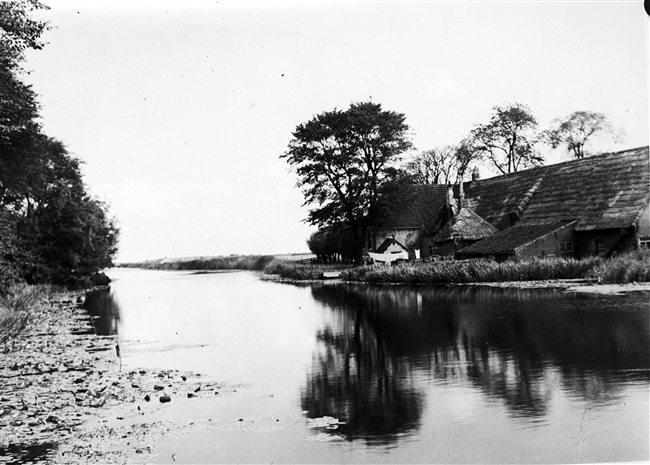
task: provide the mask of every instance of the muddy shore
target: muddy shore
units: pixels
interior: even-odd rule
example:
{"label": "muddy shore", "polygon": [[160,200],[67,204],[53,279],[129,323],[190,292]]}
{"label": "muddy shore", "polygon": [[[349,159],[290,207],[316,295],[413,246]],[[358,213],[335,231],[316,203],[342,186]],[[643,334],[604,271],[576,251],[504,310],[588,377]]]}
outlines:
{"label": "muddy shore", "polygon": [[423,283],[419,284],[393,283],[350,281],[346,281],[340,278],[332,278],[301,280],[281,277],[277,275],[270,275],[260,274],[260,278],[264,280],[290,284],[308,284],[312,283],[333,284],[345,283],[355,285],[396,286],[443,286],[452,288],[481,287],[524,289],[553,289],[563,291],[607,295],[621,295],[629,292],[650,291],[650,282],[619,284],[600,284],[590,279],[570,279],[492,282],[441,284],[435,284]]}
{"label": "muddy shore", "polygon": [[153,460],[153,444],[171,435],[178,436],[194,425],[168,425],[164,420],[165,411],[172,403],[201,401],[202,396],[227,395],[235,391],[235,387],[216,382],[196,373],[171,370],[157,371],[140,370],[122,371],[117,347],[119,342],[116,336],[98,336],[94,334],[93,321],[83,307],[83,292],[51,296],[31,310],[24,330],[0,344],[2,359],[0,366],[0,463],[145,463]]}

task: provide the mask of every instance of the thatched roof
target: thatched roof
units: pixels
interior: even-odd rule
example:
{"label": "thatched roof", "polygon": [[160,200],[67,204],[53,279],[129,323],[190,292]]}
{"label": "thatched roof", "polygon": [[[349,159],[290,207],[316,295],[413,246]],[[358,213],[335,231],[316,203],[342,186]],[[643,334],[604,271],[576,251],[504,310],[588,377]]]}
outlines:
{"label": "thatched roof", "polygon": [[587,230],[632,227],[650,201],[650,173],[649,150],[647,146],[619,152],[603,154],[582,159],[536,168],[498,177],[464,183],[464,188],[467,204],[481,217],[501,231],[511,225],[511,216],[515,215],[518,225],[551,224],[564,220],[577,220],[575,230]]}
{"label": "thatched roof", "polygon": [[558,230],[568,225],[572,221],[561,221],[549,224],[537,224],[517,225],[499,232],[476,243],[461,249],[456,252],[459,256],[466,255],[513,254],[518,247],[529,244],[541,237]]}
{"label": "thatched roof", "polygon": [[441,185],[413,185],[402,188],[383,218],[383,220],[379,227],[395,229],[417,229],[422,228],[426,231],[431,231],[434,227],[434,223],[439,220],[440,213],[444,208],[446,200],[447,186]]}
{"label": "thatched roof", "polygon": [[473,240],[479,240],[494,235],[498,230],[480,217],[469,208],[462,207],[456,215],[449,221],[445,225],[433,239],[434,243],[444,242],[455,238],[468,241]]}

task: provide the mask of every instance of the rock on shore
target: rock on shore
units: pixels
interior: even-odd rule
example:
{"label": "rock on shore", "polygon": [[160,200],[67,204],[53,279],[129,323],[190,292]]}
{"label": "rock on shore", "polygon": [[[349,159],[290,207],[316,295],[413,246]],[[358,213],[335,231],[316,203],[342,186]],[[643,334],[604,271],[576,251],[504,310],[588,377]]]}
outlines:
{"label": "rock on shore", "polygon": [[[151,452],[151,447],[136,442],[102,441],[103,436],[112,437],[112,431],[96,426],[109,418],[126,420],[141,413],[140,404],[162,409],[175,401],[211,394],[216,390],[226,393],[229,388],[207,380],[199,374],[172,370],[138,370],[122,373],[118,356],[116,336],[97,336],[92,331],[92,323],[86,312],[77,302],[81,294],[67,294],[52,297],[31,310],[27,324],[19,334],[0,343],[1,362],[0,368],[0,463],[48,463],[54,461],[68,463],[131,463]],[[94,442],[88,443],[88,437],[95,438]]]}

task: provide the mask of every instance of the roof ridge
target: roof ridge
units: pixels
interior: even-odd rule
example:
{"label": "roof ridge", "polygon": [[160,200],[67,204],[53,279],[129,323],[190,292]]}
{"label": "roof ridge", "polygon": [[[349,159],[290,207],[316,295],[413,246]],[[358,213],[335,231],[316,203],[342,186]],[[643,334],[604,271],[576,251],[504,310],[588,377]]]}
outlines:
{"label": "roof ridge", "polygon": [[517,204],[510,212],[511,215],[515,214],[517,219],[521,218],[527,207],[530,203],[535,193],[538,189],[545,177],[547,173],[543,173],[537,177],[534,183],[529,190],[524,193]]}
{"label": "roof ridge", "polygon": [[631,152],[640,151],[644,149],[650,152],[650,146],[648,145],[627,149],[614,152],[605,152],[577,159],[576,158],[569,160],[562,161],[557,163],[546,165],[541,165],[510,173],[506,173],[489,178],[481,179],[474,181],[465,181],[464,184],[468,184],[479,183],[490,180],[512,176],[520,175],[523,173],[529,173],[538,170],[545,170],[563,166],[569,164],[577,164],[590,163],[595,159],[604,158],[608,156],[619,156]]}

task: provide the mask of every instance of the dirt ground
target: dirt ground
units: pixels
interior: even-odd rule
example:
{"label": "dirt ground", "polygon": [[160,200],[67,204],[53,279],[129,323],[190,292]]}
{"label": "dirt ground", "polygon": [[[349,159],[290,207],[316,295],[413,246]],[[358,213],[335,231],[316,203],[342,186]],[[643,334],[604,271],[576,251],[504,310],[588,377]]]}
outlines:
{"label": "dirt ground", "polygon": [[217,394],[227,395],[236,388],[215,382],[197,373],[174,371],[122,371],[117,348],[118,342],[115,336],[97,336],[93,333],[92,321],[82,306],[83,294],[67,294],[58,296],[34,308],[23,331],[0,344],[2,359],[0,367],[0,463],[146,463],[152,460],[152,445],[170,435],[177,435],[192,425],[170,425],[165,423],[164,414],[171,402],[189,401]]}

